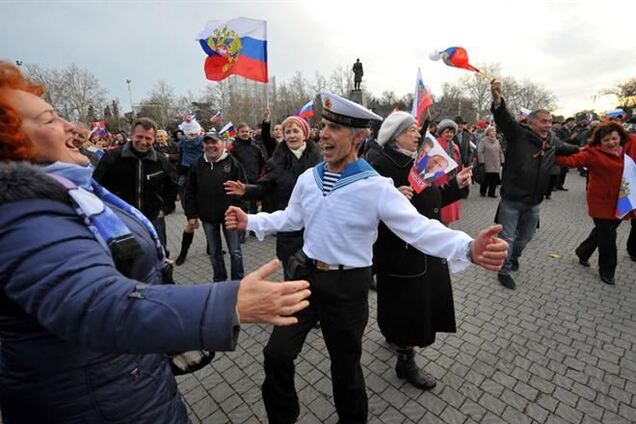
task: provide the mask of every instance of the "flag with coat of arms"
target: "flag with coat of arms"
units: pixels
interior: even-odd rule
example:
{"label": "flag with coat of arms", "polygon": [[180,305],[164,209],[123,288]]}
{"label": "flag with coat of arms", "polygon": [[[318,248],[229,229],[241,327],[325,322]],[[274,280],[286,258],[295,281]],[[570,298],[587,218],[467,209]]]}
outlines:
{"label": "flag with coat of arms", "polygon": [[628,214],[636,208],[636,164],[632,158],[626,153],[624,156],[624,166],[616,209],[616,217],[620,219],[624,218]]}
{"label": "flag with coat of arms", "polygon": [[268,82],[267,52],[267,29],[266,21],[240,17],[228,20],[215,20],[207,22],[206,26],[197,36],[197,40],[203,50],[207,55],[204,66],[206,78],[215,81],[220,81],[234,74],[252,80],[262,82]]}

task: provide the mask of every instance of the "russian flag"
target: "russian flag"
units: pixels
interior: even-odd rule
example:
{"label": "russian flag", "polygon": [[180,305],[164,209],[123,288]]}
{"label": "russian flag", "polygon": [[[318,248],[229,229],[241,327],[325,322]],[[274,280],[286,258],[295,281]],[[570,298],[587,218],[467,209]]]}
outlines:
{"label": "russian flag", "polygon": [[296,116],[298,116],[304,119],[307,119],[313,116],[314,116],[315,111],[314,110],[314,105],[313,100],[311,100],[303,106],[296,112]]}
{"label": "russian flag", "polygon": [[411,114],[418,122],[423,112],[434,103],[432,99],[428,88],[424,84],[422,79],[421,72],[420,68],[418,68],[416,83]]}
{"label": "russian flag", "polygon": [[235,137],[237,133],[234,127],[232,122],[230,120],[218,133],[225,137]]}
{"label": "russian flag", "polygon": [[210,122],[215,123],[217,123],[221,121],[223,117],[223,114],[221,110],[219,110],[210,118]]}
{"label": "russian flag", "polygon": [[433,60],[437,60],[442,59],[446,65],[453,67],[457,67],[476,72],[480,72],[478,69],[471,65],[470,65],[467,52],[463,47],[450,47],[442,51],[432,53],[429,57]]}
{"label": "russian flag", "polygon": [[209,21],[202,32],[198,34],[197,39],[207,56],[204,67],[206,78],[215,81],[220,81],[233,74],[249,79],[261,82],[268,82],[267,53],[266,21],[246,18],[237,18],[229,20],[219,20]]}
{"label": "russian flag", "polygon": [[631,212],[632,210],[636,209],[636,164],[632,158],[626,154],[624,156],[624,166],[616,209],[616,217],[621,219]]}

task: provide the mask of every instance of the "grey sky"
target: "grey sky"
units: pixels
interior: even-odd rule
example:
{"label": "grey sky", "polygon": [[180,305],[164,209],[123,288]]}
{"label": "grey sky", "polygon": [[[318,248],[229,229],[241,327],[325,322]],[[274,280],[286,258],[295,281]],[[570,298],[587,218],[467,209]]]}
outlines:
{"label": "grey sky", "polygon": [[588,0],[574,1],[439,1],[435,2],[391,1],[236,1],[232,2],[122,1],[0,1],[0,58],[34,63],[48,67],[63,67],[72,62],[93,72],[111,95],[120,99],[125,109],[129,106],[126,79],[131,79],[134,99],[139,102],[158,80],[165,80],[183,95],[188,89],[197,92],[207,84],[203,72],[204,55],[194,38],[208,20],[243,16],[268,20],[269,74],[285,81],[298,70],[311,79],[317,70],[326,76],[339,65],[351,66],[358,56],[365,66],[365,84],[374,95],[390,89],[401,96],[413,90],[417,67],[421,67],[425,83],[438,93],[442,83],[455,81],[468,72],[448,67],[427,57],[431,51],[457,45],[467,48],[472,64],[500,62],[502,74],[541,83],[557,95],[562,112],[567,114],[585,108],[608,109],[614,104],[611,96],[593,100],[599,90],[636,76],[636,37],[633,30],[636,2],[626,0],[606,2]]}

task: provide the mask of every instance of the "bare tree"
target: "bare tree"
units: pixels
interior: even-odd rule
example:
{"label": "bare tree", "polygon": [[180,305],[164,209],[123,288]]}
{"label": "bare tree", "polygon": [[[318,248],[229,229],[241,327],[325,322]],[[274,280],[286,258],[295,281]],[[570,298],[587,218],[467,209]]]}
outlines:
{"label": "bare tree", "polygon": [[617,106],[626,110],[636,107],[636,78],[632,78],[632,79],[616,85],[615,87],[609,88],[602,91],[601,94],[610,95],[615,95],[618,101]]}
{"label": "bare tree", "polygon": [[351,75],[351,71],[349,67],[344,65],[341,65],[335,69],[332,73],[329,78],[329,87],[331,91],[335,94],[345,97],[347,97],[354,87],[353,83],[353,79]]}
{"label": "bare tree", "polygon": [[139,108],[138,115],[150,118],[156,121],[160,128],[167,128],[179,113],[179,107],[177,103],[177,97],[173,88],[164,81],[159,81],[153,88],[149,94],[148,98],[141,101]]}
{"label": "bare tree", "polygon": [[97,78],[87,70],[79,68],[76,64],[72,64],[60,70],[43,68],[37,65],[25,65],[25,73],[28,78],[37,83],[44,85],[45,89],[44,99],[55,107],[60,115],[71,121],[89,122],[89,109],[101,111],[104,105],[107,92],[101,87]]}
{"label": "bare tree", "polygon": [[475,109],[477,113],[477,119],[489,113],[491,99],[490,90],[490,81],[483,75],[488,75],[493,76],[499,73],[500,69],[500,64],[482,64],[477,67],[483,71],[483,73],[478,73],[474,72],[462,78],[459,84],[465,95],[472,100]]}

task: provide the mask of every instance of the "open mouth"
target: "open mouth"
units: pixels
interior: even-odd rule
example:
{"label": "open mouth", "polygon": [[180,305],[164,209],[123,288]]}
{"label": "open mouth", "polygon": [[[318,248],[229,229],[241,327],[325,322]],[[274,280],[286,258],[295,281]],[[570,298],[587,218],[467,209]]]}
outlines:
{"label": "open mouth", "polygon": [[68,138],[70,139],[66,140],[65,145],[67,148],[75,152],[79,152],[79,148],[75,146],[73,138]]}

